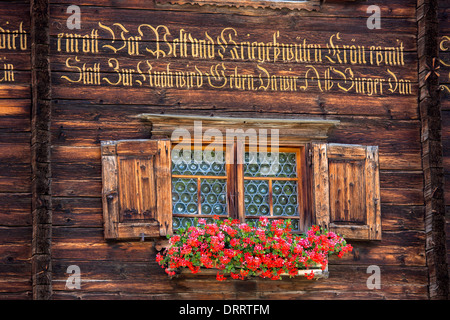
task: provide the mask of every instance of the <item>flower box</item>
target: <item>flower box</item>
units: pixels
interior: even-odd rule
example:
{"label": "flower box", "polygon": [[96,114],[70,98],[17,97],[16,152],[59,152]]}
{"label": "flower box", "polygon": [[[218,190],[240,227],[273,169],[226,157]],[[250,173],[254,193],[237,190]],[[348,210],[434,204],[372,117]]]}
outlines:
{"label": "flower box", "polygon": [[329,255],[336,254],[340,257],[345,253],[353,249],[340,235],[323,230],[316,226],[311,227],[304,236],[291,233],[289,220],[269,220],[263,217],[254,225],[241,222],[235,219],[221,220],[215,216],[215,223],[208,223],[203,219],[196,220],[194,226],[190,226],[185,230],[181,229],[178,233],[170,238],[169,245],[162,254],[157,255],[156,260],[171,278],[188,273],[209,275],[216,274],[216,279],[220,281],[226,280],[229,275],[233,279],[243,280],[253,277],[267,278],[277,280],[286,276],[291,277],[304,276],[308,279],[317,279],[327,277],[328,273],[327,265]]}

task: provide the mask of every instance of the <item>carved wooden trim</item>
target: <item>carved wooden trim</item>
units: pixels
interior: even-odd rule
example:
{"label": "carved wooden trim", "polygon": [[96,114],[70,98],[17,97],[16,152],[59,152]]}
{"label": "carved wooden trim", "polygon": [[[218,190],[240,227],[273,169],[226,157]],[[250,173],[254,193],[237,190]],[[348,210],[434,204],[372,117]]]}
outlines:
{"label": "carved wooden trim", "polygon": [[226,6],[237,7],[269,8],[276,9],[305,10],[312,11],[316,11],[320,9],[320,0],[296,0],[298,1],[292,0],[231,0],[227,1],[219,0],[156,0],[157,3],[166,4],[177,4],[182,5],[189,4],[193,5],[194,4],[203,6],[204,5]]}

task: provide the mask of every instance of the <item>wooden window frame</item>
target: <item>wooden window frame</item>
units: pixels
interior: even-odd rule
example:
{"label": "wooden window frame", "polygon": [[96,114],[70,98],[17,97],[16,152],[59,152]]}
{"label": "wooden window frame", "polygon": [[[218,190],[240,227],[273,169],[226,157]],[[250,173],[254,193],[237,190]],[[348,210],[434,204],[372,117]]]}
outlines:
{"label": "wooden window frame", "polygon": [[[308,200],[309,198],[308,193],[307,182],[309,178],[309,174],[307,168],[306,149],[306,145],[302,144],[296,146],[288,145],[290,146],[279,145],[278,152],[296,152],[296,178],[287,178],[265,177],[258,178],[252,177],[245,177],[244,170],[244,153],[250,149],[250,145],[241,142],[237,142],[237,155],[238,161],[236,167],[238,177],[236,183],[237,186],[238,208],[237,212],[239,221],[244,221],[247,219],[256,219],[261,216],[245,216],[245,203],[244,199],[245,195],[245,191],[244,182],[247,180],[264,180],[269,182],[270,216],[265,216],[269,219],[286,219],[293,218],[299,220],[299,230],[293,233],[300,233],[305,231],[309,226],[304,222],[311,220],[309,216],[310,212],[308,209],[309,205]],[[273,201],[272,186],[272,180],[297,181],[297,195],[298,211],[296,216],[274,216],[273,213]],[[270,148],[268,148],[268,152],[271,152]]]}
{"label": "wooden window frame", "polygon": [[[228,215],[220,215],[226,217],[233,217],[229,213],[234,211],[233,204],[230,198],[230,192],[235,189],[233,183],[235,179],[230,159],[232,153],[229,148],[234,148],[234,145],[227,145],[225,144],[220,148],[225,149],[225,166],[226,176],[200,175],[187,175],[171,174],[171,182],[174,178],[191,179],[197,179],[198,205],[199,214],[178,214],[172,212],[174,217],[201,218],[210,218],[214,215],[210,214],[206,215],[201,213],[201,199],[200,195],[201,191],[200,189],[201,179],[217,179],[226,180],[227,190],[226,196],[227,201],[227,205]],[[189,147],[191,150],[195,151],[195,146],[193,140]],[[201,144],[202,152],[205,148],[207,144]],[[172,149],[176,146],[172,146]]]}
{"label": "wooden window frame", "polygon": [[[311,176],[312,165],[311,161],[312,151],[310,146],[312,142],[323,142],[327,140],[330,130],[340,124],[340,120],[318,119],[302,119],[256,118],[241,118],[201,116],[166,114],[156,114],[144,113],[135,116],[140,119],[151,128],[151,136],[154,138],[161,138],[170,139],[173,144],[183,143],[185,140],[172,136],[174,131],[180,128],[186,129],[189,132],[191,139],[197,142],[195,134],[194,125],[196,121],[201,121],[203,133],[209,129],[216,129],[221,131],[224,137],[227,129],[250,129],[259,130],[264,129],[268,130],[275,129],[279,129],[279,147],[298,147],[302,149],[301,158],[303,162],[301,166],[303,171],[302,176],[306,178],[302,180],[302,199],[298,200],[302,205],[302,209],[304,213],[300,218],[299,225],[299,230],[307,230],[314,222],[314,210],[312,192],[313,184],[313,180]],[[240,201],[236,198],[227,199],[235,212],[239,212],[236,216],[242,220],[245,210],[243,201]],[[235,144],[234,157],[237,157],[238,152],[243,152],[245,144]],[[238,164],[233,172],[234,175],[243,174],[243,164]],[[237,158],[232,160],[237,161]]]}

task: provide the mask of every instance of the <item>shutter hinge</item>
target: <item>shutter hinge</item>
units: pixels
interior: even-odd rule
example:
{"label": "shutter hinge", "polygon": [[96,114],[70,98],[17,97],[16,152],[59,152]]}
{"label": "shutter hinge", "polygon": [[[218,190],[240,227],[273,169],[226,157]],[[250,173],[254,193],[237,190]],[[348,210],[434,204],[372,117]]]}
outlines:
{"label": "shutter hinge", "polygon": [[310,149],[309,147],[308,152],[308,156],[309,166],[312,166],[313,154],[311,147]]}

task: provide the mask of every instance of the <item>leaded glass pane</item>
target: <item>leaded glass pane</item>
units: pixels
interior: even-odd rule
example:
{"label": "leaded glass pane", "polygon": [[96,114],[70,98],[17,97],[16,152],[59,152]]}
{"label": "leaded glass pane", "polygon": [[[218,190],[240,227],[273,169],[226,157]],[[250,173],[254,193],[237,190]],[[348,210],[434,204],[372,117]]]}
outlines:
{"label": "leaded glass pane", "polygon": [[195,218],[193,217],[173,217],[173,229],[176,230],[180,228],[186,228],[189,226],[195,225],[194,224]]}
{"label": "leaded glass pane", "polygon": [[197,183],[197,179],[173,178],[172,181],[172,195],[173,213],[180,214],[198,214],[198,200]]}
{"label": "leaded glass pane", "polygon": [[273,210],[273,216],[292,216],[297,215],[298,211],[298,202],[297,181],[278,181],[274,180],[272,184]]}
{"label": "leaded glass pane", "polygon": [[214,176],[226,176],[226,171],[223,152],[217,151],[198,151],[172,150],[172,174],[175,175]]}
{"label": "leaded glass pane", "polygon": [[227,214],[226,199],[226,179],[201,179],[201,214],[222,215]]}
{"label": "leaded glass pane", "polygon": [[296,152],[264,153],[246,152],[244,156],[244,175],[247,177],[278,177],[295,178],[297,175]]}
{"label": "leaded glass pane", "polygon": [[[291,227],[292,231],[299,231],[299,220],[297,219],[291,219]],[[248,224],[252,224],[254,226],[258,226],[259,221],[259,217],[258,219],[254,218],[247,218],[246,221]],[[269,218],[269,224],[271,220]]]}
{"label": "leaded glass pane", "polygon": [[244,195],[245,209],[245,214],[250,216],[259,215],[263,216],[270,215],[269,190],[269,182],[264,180],[244,180],[244,189],[245,197]]}
{"label": "leaded glass pane", "polygon": [[[196,215],[227,215],[227,190],[226,169],[223,152],[219,151],[204,150],[200,151],[188,150],[172,150],[172,193],[173,211],[174,215],[173,220],[173,229],[175,230],[181,227],[185,228],[188,223],[193,224]],[[210,177],[212,176],[217,177],[217,179]]]}

